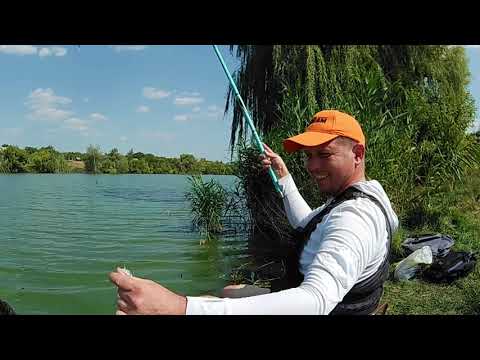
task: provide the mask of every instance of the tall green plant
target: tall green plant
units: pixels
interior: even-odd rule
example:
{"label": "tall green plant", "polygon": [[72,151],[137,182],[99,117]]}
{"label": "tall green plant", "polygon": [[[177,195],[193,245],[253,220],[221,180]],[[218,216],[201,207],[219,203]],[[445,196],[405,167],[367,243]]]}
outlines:
{"label": "tall green plant", "polygon": [[194,175],[187,177],[191,187],[190,191],[185,194],[186,198],[190,201],[191,207],[191,212],[193,217],[192,221],[193,225],[209,238],[213,235],[219,234],[223,230],[222,219],[223,214],[226,204],[226,192],[220,184],[213,179],[205,183],[199,175]]}

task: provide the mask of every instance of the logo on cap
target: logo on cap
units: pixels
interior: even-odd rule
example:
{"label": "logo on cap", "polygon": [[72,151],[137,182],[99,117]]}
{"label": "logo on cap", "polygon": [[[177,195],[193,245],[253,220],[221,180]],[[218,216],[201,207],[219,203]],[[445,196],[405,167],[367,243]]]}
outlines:
{"label": "logo on cap", "polygon": [[322,123],[326,123],[328,119],[327,117],[319,117],[317,121],[318,122]]}

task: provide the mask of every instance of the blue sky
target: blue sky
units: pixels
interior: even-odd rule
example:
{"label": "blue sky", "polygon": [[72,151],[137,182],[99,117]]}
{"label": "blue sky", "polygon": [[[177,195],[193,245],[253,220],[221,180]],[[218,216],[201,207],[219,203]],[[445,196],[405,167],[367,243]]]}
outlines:
{"label": "blue sky", "polygon": [[[211,45],[133,46],[77,46],[0,45],[0,143],[37,147],[51,145],[61,151],[85,151],[89,144],[98,144],[103,152],[117,147],[122,154],[130,150],[170,157],[177,157],[184,152],[212,160],[229,161],[228,147],[231,116],[223,117],[228,82]],[[473,78],[470,87],[477,104],[480,104],[480,46],[466,46]],[[230,53],[227,46],[219,46],[230,71],[237,69],[238,62]]]}

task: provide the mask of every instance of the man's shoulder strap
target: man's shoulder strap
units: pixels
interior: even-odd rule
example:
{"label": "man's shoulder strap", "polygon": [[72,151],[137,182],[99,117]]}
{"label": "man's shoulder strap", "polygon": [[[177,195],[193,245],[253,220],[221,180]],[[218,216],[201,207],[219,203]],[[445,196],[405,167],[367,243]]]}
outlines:
{"label": "man's shoulder strap", "polygon": [[378,199],[373,196],[366,193],[354,187],[349,187],[341,194],[333,199],[331,203],[329,204],[311,219],[307,225],[303,228],[296,229],[303,233],[311,234],[316,227],[331,210],[345,201],[355,199],[360,197],[369,199],[378,206],[381,210],[385,217],[388,232],[389,236],[389,241],[391,241],[392,235],[392,231],[391,227],[386,211],[384,207]]}

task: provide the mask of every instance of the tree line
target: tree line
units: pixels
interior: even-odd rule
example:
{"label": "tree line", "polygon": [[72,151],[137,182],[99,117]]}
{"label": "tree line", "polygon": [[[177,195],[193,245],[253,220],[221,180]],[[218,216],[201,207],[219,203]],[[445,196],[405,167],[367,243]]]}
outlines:
{"label": "tree line", "polygon": [[193,154],[182,154],[177,158],[163,157],[148,153],[136,152],[132,149],[127,154],[121,154],[116,147],[108,152],[103,153],[99,146],[90,145],[85,153],[77,152],[61,152],[50,146],[38,148],[32,147],[21,148],[14,145],[3,144],[0,150],[0,173],[69,173],[124,174],[191,174],[231,175],[233,172],[231,164],[215,161],[210,161],[203,158],[197,159]]}

